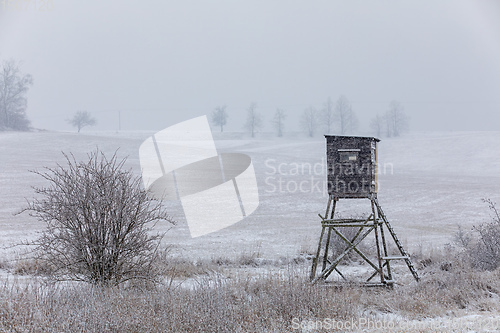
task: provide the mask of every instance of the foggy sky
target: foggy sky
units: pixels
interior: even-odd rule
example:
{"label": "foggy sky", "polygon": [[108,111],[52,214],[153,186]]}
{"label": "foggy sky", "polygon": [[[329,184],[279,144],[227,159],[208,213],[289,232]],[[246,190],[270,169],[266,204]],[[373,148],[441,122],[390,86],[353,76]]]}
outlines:
{"label": "foggy sky", "polygon": [[271,130],[270,120],[277,107],[288,111],[286,130],[299,129],[299,114],[310,105],[320,109],[328,97],[336,101],[341,94],[346,95],[358,116],[362,130],[368,130],[369,119],[386,111],[391,100],[399,100],[411,118],[411,130],[498,130],[500,122],[500,2],[495,0],[361,1],[226,0],[194,1],[83,1],[69,0],[37,1],[38,12],[31,0],[30,5],[20,10],[0,7],[0,59],[22,60],[22,71],[33,74],[34,84],[28,95],[28,116],[36,128],[71,130],[65,120],[78,110],[88,110],[98,119],[97,131],[118,129],[118,111],[122,110],[122,130],[146,129],[158,130],[187,119],[212,112],[216,106],[226,104],[229,118],[226,130],[241,131],[247,107],[254,101],[265,116],[265,130]]}

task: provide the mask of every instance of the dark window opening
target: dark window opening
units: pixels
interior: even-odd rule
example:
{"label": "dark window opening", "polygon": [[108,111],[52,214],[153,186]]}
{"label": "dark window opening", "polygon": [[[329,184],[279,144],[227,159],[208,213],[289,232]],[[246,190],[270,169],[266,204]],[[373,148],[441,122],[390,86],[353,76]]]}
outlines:
{"label": "dark window opening", "polygon": [[358,161],[358,152],[340,152],[340,161],[341,163],[348,162],[354,162]]}

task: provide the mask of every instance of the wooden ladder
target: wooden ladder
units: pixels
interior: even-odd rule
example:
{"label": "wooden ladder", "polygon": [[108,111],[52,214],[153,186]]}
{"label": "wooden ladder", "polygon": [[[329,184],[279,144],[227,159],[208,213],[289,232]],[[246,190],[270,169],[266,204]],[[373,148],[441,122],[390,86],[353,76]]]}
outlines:
{"label": "wooden ladder", "polygon": [[402,256],[386,256],[381,258],[387,262],[390,260],[405,260],[406,263],[409,269],[416,281],[419,281],[420,279],[416,270],[411,260],[409,255],[404,248],[402,244],[398,238],[394,230],[385,215],[379,203],[378,202],[377,198],[372,199],[377,207],[378,216],[382,218],[399,250]]}

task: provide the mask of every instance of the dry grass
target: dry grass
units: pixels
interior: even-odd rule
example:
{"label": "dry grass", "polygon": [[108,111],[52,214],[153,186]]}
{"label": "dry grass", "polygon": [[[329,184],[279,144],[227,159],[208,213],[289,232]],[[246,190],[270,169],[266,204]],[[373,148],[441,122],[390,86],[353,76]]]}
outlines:
{"label": "dry grass", "polygon": [[176,274],[187,282],[173,289],[171,284],[154,288],[136,288],[132,285],[102,289],[84,284],[52,284],[40,283],[41,279],[29,278],[27,282],[6,282],[0,289],[0,332],[294,332],[294,318],[299,321],[331,319],[340,320],[350,320],[363,317],[378,317],[390,314],[397,316],[401,320],[417,320],[457,314],[461,311],[478,312],[500,312],[500,270],[485,272],[472,270],[457,256],[446,256],[436,250],[431,256],[423,256],[418,260],[422,279],[420,283],[412,282],[410,276],[402,277],[403,285],[397,285],[394,290],[347,287],[339,289],[310,284],[306,279],[310,262],[285,265],[288,269],[261,275],[234,274],[234,278],[226,278],[223,270],[234,264],[233,270],[238,270],[239,260],[234,262],[215,259],[207,263],[193,263],[179,259],[170,263],[169,267],[176,267]]}
{"label": "dry grass", "polygon": [[91,288],[85,285],[51,286],[36,283],[25,286],[4,286],[0,303],[0,330],[10,332],[202,332],[241,332],[258,331],[281,332],[291,330],[291,321],[293,317],[308,317],[325,316],[347,319],[355,315],[358,302],[351,302],[363,293],[358,290],[347,290],[339,292],[311,286],[295,277],[284,278],[269,276],[265,276],[255,280],[249,279],[226,281],[219,279],[202,279],[190,288],[165,289],[161,288],[144,292],[129,288],[111,288],[107,289]]}
{"label": "dry grass", "polygon": [[50,275],[53,270],[51,266],[45,261],[33,259],[21,259],[16,261],[13,270],[13,274],[20,275]]}

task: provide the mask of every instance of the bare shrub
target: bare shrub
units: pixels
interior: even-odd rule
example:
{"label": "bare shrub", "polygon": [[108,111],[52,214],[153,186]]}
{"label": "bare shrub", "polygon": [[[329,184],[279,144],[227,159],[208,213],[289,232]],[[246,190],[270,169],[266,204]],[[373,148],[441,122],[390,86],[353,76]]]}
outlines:
{"label": "bare shrub", "polygon": [[454,236],[454,243],[458,245],[463,248],[467,248],[471,245],[472,238],[471,234],[463,229],[461,225],[458,225],[458,229]]}
{"label": "bare shrub", "polygon": [[421,279],[418,283],[414,283],[395,289],[386,301],[393,304],[390,310],[409,318],[421,318],[446,315],[451,310],[460,310],[499,311],[500,305],[497,300],[500,294],[500,270],[489,272],[480,271],[472,268],[467,261],[464,261],[460,253],[450,247],[446,247],[441,252],[437,251],[430,256],[426,256],[424,260],[428,262],[427,266],[420,269]]}
{"label": "bare shrub", "polygon": [[487,203],[493,214],[492,221],[483,223],[473,229],[480,235],[478,241],[472,253],[473,255],[473,264],[482,269],[489,270],[493,270],[500,267],[500,215],[495,205],[495,203],[488,199],[482,200]]}
{"label": "bare shrub", "polygon": [[159,221],[173,222],[164,209],[161,201],[154,200],[142,187],[141,178],[133,175],[131,171],[122,170],[125,160],[118,161],[116,153],[109,159],[97,149],[88,155],[88,162],[77,162],[73,155],[66,155],[67,167],[59,165],[55,168],[48,168],[43,172],[33,171],[49,182],[48,187],[34,188],[38,198],[30,202],[25,210],[46,224],[47,228],[36,241],[30,244],[37,246],[34,251],[36,259],[45,261],[53,270],[54,277],[59,280],[74,280],[106,285],[117,285],[131,279],[155,280],[159,276],[154,264],[160,256],[159,246],[162,235],[151,233],[153,226]]}
{"label": "bare shrub", "polygon": [[454,238],[455,243],[461,247],[473,267],[483,270],[494,270],[500,267],[500,212],[497,210],[496,205],[491,199],[483,199],[484,202],[487,203],[492,213],[492,221],[482,223],[472,229],[473,233],[467,233],[460,226]]}

